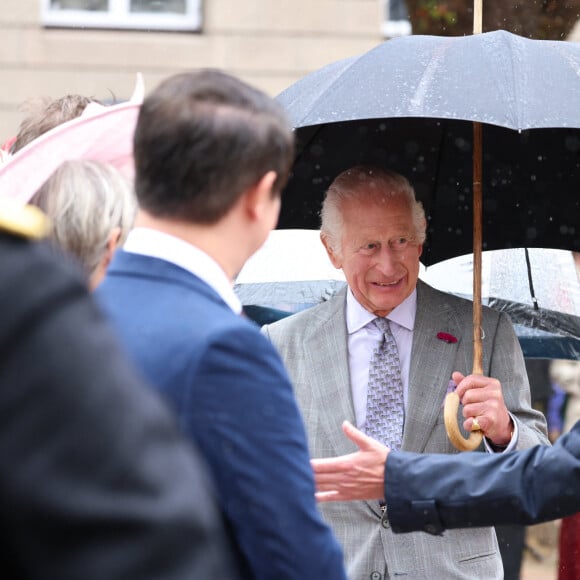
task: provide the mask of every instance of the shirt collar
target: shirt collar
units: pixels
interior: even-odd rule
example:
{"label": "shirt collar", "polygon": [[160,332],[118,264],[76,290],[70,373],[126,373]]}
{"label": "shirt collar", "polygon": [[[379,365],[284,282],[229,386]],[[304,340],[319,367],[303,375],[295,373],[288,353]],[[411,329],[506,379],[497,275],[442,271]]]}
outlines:
{"label": "shirt collar", "polygon": [[[346,316],[347,330],[348,334],[354,334],[375,319],[376,315],[364,308],[357,300],[349,287],[347,291],[346,308]],[[412,332],[414,328],[417,300],[417,292],[415,288],[411,294],[386,317],[388,319]]]}
{"label": "shirt collar", "polygon": [[224,301],[236,314],[240,314],[242,310],[241,302],[235,293],[231,282],[223,270],[215,260],[206,253],[190,243],[169,234],[148,228],[139,227],[133,229],[129,234],[123,248],[125,251],[162,259],[172,263],[188,271],[201,279],[217,292]]}

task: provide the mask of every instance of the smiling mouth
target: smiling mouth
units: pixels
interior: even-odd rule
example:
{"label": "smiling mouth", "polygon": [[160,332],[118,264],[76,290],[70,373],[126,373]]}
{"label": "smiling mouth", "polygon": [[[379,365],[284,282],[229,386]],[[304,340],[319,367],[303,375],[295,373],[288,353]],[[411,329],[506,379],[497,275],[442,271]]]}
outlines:
{"label": "smiling mouth", "polygon": [[380,287],[391,287],[395,286],[399,284],[400,280],[397,280],[397,281],[389,283],[385,283],[375,282],[373,284]]}

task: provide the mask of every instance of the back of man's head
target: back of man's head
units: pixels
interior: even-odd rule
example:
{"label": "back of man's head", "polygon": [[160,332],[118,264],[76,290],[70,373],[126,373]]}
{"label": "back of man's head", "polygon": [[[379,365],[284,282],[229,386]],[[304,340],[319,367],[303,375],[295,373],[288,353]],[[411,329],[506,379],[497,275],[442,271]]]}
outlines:
{"label": "back of man's head", "polygon": [[135,187],[140,208],[155,217],[177,219],[202,224],[212,224],[221,219],[235,204],[244,191],[256,184],[269,170],[278,174],[273,189],[279,195],[286,182],[293,158],[293,138],[290,126],[282,108],[269,96],[231,76],[217,70],[199,70],[170,77],[148,96],[142,105],[135,134],[134,150],[136,173]]}

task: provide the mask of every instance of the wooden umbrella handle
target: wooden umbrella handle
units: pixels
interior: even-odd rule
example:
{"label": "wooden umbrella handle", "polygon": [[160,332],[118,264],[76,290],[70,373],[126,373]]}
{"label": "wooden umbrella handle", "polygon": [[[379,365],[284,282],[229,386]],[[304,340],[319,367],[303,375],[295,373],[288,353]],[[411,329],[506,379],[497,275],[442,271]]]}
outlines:
{"label": "wooden umbrella handle", "polygon": [[458,395],[454,391],[446,395],[444,406],[444,420],[447,436],[455,448],[461,451],[471,451],[477,448],[482,443],[483,436],[481,430],[472,431],[467,439],[465,438],[459,429],[457,418],[457,414],[460,402]]}

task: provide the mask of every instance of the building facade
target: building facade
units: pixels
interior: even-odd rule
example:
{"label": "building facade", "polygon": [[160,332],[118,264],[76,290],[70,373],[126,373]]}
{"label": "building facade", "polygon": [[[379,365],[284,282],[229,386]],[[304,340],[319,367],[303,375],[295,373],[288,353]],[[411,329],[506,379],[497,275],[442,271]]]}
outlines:
{"label": "building facade", "polygon": [[306,74],[333,61],[364,52],[382,41],[388,3],[384,0],[3,0],[0,18],[0,143],[14,134],[22,118],[21,105],[28,99],[38,96],[58,97],[68,93],[79,93],[106,101],[123,100],[131,95],[137,72],[143,73],[147,91],[168,76],[191,68],[215,67],[228,71],[261,88],[273,96]]}

